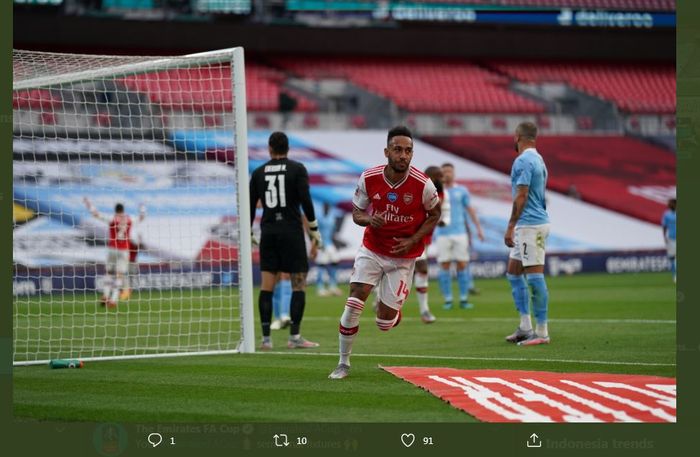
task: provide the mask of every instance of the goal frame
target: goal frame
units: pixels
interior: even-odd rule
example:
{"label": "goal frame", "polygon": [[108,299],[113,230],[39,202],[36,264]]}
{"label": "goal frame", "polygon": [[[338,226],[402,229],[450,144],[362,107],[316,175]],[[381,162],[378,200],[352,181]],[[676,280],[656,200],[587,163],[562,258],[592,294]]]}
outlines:
{"label": "goal frame", "polygon": [[[255,352],[252,251],[251,212],[249,205],[249,155],[247,133],[247,113],[244,47],[235,47],[218,50],[170,57],[156,57],[152,60],[60,75],[56,77],[44,76],[26,79],[17,82],[13,81],[13,90],[34,89],[51,87],[108,77],[115,78],[176,68],[184,64],[231,64],[231,82],[233,101],[234,126],[233,130],[235,149],[234,161],[236,177],[236,187],[238,210],[238,276],[240,320],[240,339],[235,349],[200,351],[168,352],[143,354],[115,355],[92,357],[78,357],[84,361],[99,361],[173,357],[203,355],[213,355]],[[48,364],[50,359],[42,360],[13,361],[13,366],[23,366]]]}

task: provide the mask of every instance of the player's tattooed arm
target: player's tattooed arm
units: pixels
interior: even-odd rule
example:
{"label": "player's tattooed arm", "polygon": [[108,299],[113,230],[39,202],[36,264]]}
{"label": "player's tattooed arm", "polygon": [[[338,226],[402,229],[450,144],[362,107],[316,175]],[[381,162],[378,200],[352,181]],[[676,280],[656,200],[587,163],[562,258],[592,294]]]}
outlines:
{"label": "player's tattooed arm", "polygon": [[506,246],[511,247],[515,247],[514,238],[514,229],[523,211],[527,198],[529,190],[529,186],[521,185],[517,187],[517,193],[514,199],[511,216],[508,225],[504,239]]}
{"label": "player's tattooed arm", "polygon": [[384,217],[384,213],[375,213],[371,215],[364,210],[357,207],[353,205],[353,221],[358,225],[364,227],[370,225],[375,228],[378,228],[384,225],[386,221]]}

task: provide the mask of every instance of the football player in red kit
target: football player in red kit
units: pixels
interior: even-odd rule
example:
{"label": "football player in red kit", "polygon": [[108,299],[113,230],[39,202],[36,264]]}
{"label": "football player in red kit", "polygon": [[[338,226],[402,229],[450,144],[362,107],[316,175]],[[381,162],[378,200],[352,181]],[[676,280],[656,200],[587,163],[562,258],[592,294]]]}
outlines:
{"label": "football player in red kit", "polygon": [[409,128],[398,126],[389,131],[384,153],[388,163],[365,170],[360,177],[353,199],[353,221],[357,224],[366,227],[362,244],[356,256],[350,282],[350,295],[346,302],[339,326],[340,358],[338,366],[328,377],[332,379],[342,379],[349,375],[351,347],[359,329],[359,320],[364,304],[372,290],[376,287],[379,301],[376,313],[376,323],[380,330],[387,331],[400,323],[402,305],[408,297],[413,277],[416,259],[425,249],[424,239],[433,229],[440,219],[440,200],[436,188],[431,179],[410,164],[413,156],[413,139]]}

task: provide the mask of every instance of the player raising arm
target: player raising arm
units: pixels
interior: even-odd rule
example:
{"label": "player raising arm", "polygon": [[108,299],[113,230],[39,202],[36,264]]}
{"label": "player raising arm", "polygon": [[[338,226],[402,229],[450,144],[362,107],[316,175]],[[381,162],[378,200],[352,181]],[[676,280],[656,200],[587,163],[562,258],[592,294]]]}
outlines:
{"label": "player raising arm", "polygon": [[400,323],[401,309],[410,291],[416,259],[425,250],[424,237],[432,231],[440,218],[439,198],[434,184],[426,175],[410,165],[413,154],[413,143],[411,131],[403,126],[392,128],[389,132],[384,153],[388,163],[365,170],[360,176],[353,200],[353,221],[360,226],[366,227],[362,244],[355,258],[353,270],[350,280],[350,292],[339,324],[339,364],[328,378],[339,379],[349,376],[351,347],[359,329],[359,320],[366,301],[373,288],[377,287],[379,300],[376,312],[376,323],[381,331],[387,331]]}
{"label": "player raising arm", "polygon": [[[104,282],[101,304],[110,308],[116,307],[120,296],[120,291],[125,285],[125,280],[129,267],[129,260],[131,245],[130,236],[133,223],[131,217],[125,212],[123,203],[116,203],[113,217],[104,216],[94,206],[86,196],[83,201],[93,217],[108,224],[109,230],[108,249],[106,267],[106,276]],[[145,218],[145,205],[139,205],[139,222]]]}

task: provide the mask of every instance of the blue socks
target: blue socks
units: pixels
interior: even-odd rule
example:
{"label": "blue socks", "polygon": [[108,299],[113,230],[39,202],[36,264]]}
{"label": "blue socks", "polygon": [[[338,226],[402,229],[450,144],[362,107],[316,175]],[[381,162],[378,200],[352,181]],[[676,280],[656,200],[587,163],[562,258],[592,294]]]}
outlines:
{"label": "blue socks", "polygon": [[671,270],[673,277],[676,278],[676,257],[669,257]]}
{"label": "blue socks", "polygon": [[291,280],[284,280],[280,281],[281,285],[281,304],[280,306],[281,316],[290,317],[290,310],[292,295],[292,289]]}
{"label": "blue socks", "polygon": [[332,264],[327,267],[327,271],[329,280],[329,287],[334,290],[337,286],[337,266],[336,264]]}
{"label": "blue socks", "polygon": [[273,315],[276,320],[280,317],[281,291],[281,283],[278,281],[273,290],[272,301]]}
{"label": "blue socks", "polygon": [[448,270],[440,269],[438,275],[438,280],[440,289],[446,303],[452,303],[452,295],[451,272],[448,268]]}
{"label": "blue socks", "polygon": [[317,285],[317,290],[319,291],[324,290],[326,285],[324,281],[324,272],[328,279],[328,288],[332,290],[337,288],[337,264],[330,264],[326,265],[318,266]]}
{"label": "blue socks", "polygon": [[469,289],[471,281],[471,275],[469,269],[465,267],[465,269],[457,271],[457,280],[459,288],[460,294],[460,302],[467,302],[468,300]]}
{"label": "blue socks", "polygon": [[511,284],[512,294],[516,308],[520,315],[530,315],[529,306],[529,294],[526,282],[523,275],[516,275],[506,274],[507,278]]}
{"label": "blue socks", "polygon": [[279,319],[284,316],[289,317],[290,315],[290,306],[292,291],[291,280],[280,280],[275,286],[272,299],[274,317]]}
{"label": "blue socks", "polygon": [[324,279],[324,271],[326,271],[326,267],[324,266],[318,266],[317,283],[317,290],[322,290],[325,288]]}
{"label": "blue socks", "polygon": [[527,281],[532,291],[532,304],[536,322],[539,324],[543,324],[547,322],[548,304],[548,291],[543,274],[541,273],[527,274]]}

